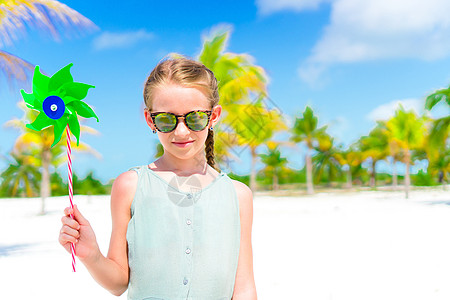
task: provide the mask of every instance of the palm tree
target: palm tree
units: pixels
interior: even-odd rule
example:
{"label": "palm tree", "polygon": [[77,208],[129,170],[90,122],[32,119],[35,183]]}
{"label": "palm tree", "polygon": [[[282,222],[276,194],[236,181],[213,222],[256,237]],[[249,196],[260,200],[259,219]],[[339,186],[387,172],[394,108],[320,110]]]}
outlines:
{"label": "palm tree", "polygon": [[314,193],[313,183],[312,178],[312,166],[311,153],[315,146],[319,145],[321,140],[325,138],[326,134],[326,130],[327,126],[324,126],[318,129],[318,118],[314,114],[312,109],[308,106],[307,106],[301,118],[296,118],[294,126],[291,130],[292,136],[289,140],[295,143],[305,142],[307,149],[305,156],[305,158],[307,181],[307,193],[310,194]]}
{"label": "palm tree", "polygon": [[286,158],[281,157],[281,153],[278,148],[280,144],[273,142],[267,142],[267,148],[268,154],[258,154],[262,162],[267,166],[266,169],[272,174],[273,180],[273,190],[278,190],[279,186],[278,183],[278,179],[280,172],[284,165],[288,162]]}
{"label": "palm tree", "polygon": [[257,153],[257,148],[272,139],[277,131],[286,130],[287,128],[280,115],[275,110],[269,110],[259,101],[251,104],[237,104],[228,107],[231,109],[230,113],[238,116],[230,126],[235,134],[236,144],[239,147],[249,147],[251,156],[250,181],[250,188],[252,191],[256,191],[256,165],[258,156]]}
{"label": "palm tree", "polygon": [[428,167],[429,172],[433,175],[437,175],[439,183],[442,184],[444,189],[445,189],[446,184],[448,183],[448,175],[450,172],[450,148],[446,148],[448,149],[444,152],[440,152],[438,156],[434,160],[430,161],[430,163]]}
{"label": "palm tree", "polygon": [[262,139],[246,134],[242,134],[238,137],[236,130],[254,132],[260,130],[257,128],[251,128],[254,124],[250,124],[246,130],[243,125],[249,123],[248,120],[243,120],[242,112],[257,113],[257,117],[274,115],[274,112],[267,109],[264,113],[262,108],[253,109],[250,100],[254,94],[257,99],[255,105],[264,106],[256,103],[261,102],[267,95],[266,86],[268,82],[267,74],[263,68],[254,64],[254,58],[249,55],[226,52],[228,41],[230,37],[230,30],[224,27],[220,27],[212,30],[210,34],[203,39],[203,46],[197,59],[202,62],[208,68],[213,71],[218,81],[220,103],[223,108],[223,115],[221,119],[221,123],[215,128],[215,153],[219,163],[228,165],[230,161],[238,160],[240,152],[232,150],[238,148],[244,145],[248,145],[251,151],[252,159],[251,185],[256,189],[256,171],[253,169],[256,161],[256,147],[268,140],[271,137],[266,137]]}
{"label": "palm tree", "polygon": [[[445,145],[450,133],[450,114],[449,116],[443,117],[434,121],[433,128],[430,135],[430,142],[433,147],[439,148]],[[448,88],[440,89],[429,95],[426,99],[425,104],[425,108],[430,111],[435,105],[442,101],[446,103],[450,110],[450,85]]]}
{"label": "palm tree", "polygon": [[359,148],[362,153],[363,157],[363,161],[369,161],[371,165],[371,173],[369,185],[373,188],[377,187],[376,186],[376,165],[378,161],[386,159],[388,155],[389,144],[388,137],[385,130],[380,126],[380,122],[376,127],[370,131],[369,135],[363,136],[359,139],[358,144]]}
{"label": "palm tree", "polygon": [[395,113],[395,114],[387,123],[387,129],[391,132],[392,136],[398,143],[403,155],[403,161],[406,165],[405,174],[405,195],[407,199],[409,197],[410,177],[410,166],[412,162],[411,155],[412,155],[411,151],[423,147],[425,134],[426,130],[425,125],[425,119],[422,117],[418,117],[412,110],[407,112],[401,105]]}
{"label": "palm tree", "polygon": [[7,169],[2,172],[1,176],[3,180],[0,189],[8,191],[8,195],[13,197],[16,196],[21,189],[26,197],[32,197],[36,195],[38,188],[38,183],[40,178],[40,174],[36,165],[36,161],[33,156],[27,155],[20,155],[13,152],[9,154],[12,158]]}
{"label": "palm tree", "polygon": [[338,176],[336,175],[341,172],[340,164],[338,158],[339,154],[339,150],[335,147],[333,138],[326,133],[321,140],[321,142],[315,147],[316,153],[312,158],[316,182],[320,182],[322,178],[324,172],[328,172],[328,185],[330,185],[333,179]]}
{"label": "palm tree", "polygon": [[396,163],[402,160],[402,152],[399,144],[396,138],[392,134],[392,133],[387,126],[387,121],[377,121],[377,129],[378,127],[380,141],[379,148],[382,152],[384,146],[387,155],[391,162],[393,177],[392,185],[394,189],[397,189],[398,183],[397,172],[397,168]]}
{"label": "palm tree", "polygon": [[[66,5],[54,0],[2,0],[0,7],[0,47],[7,45],[12,45],[14,41],[25,34],[26,28],[33,27],[49,33],[54,39],[59,39],[60,34],[63,29],[90,30],[97,28],[91,21]],[[9,84],[16,82],[24,82],[28,80],[31,72],[34,68],[32,64],[6,51],[0,50],[0,69]]]}
{"label": "palm tree", "polygon": [[244,102],[250,98],[250,92],[265,97],[267,94],[266,86],[268,82],[267,74],[263,68],[254,64],[254,58],[247,54],[238,54],[229,52],[225,52],[230,36],[230,30],[224,27],[219,27],[211,31],[210,35],[204,38],[203,46],[198,58],[206,67],[213,71],[218,81],[221,104],[226,112],[228,109],[228,105]]}
{"label": "palm tree", "polygon": [[[38,112],[32,110],[26,109],[25,102],[19,102],[19,107],[24,111],[24,115],[22,119],[15,118],[5,123],[5,127],[11,127],[19,130],[21,134],[16,140],[13,148],[15,153],[26,153],[37,159],[36,165],[41,169],[41,175],[40,195],[42,200],[41,205],[41,214],[45,214],[45,199],[51,196],[50,175],[50,170],[51,164],[55,169],[60,165],[66,161],[66,150],[67,138],[64,134],[56,146],[51,147],[54,140],[53,128],[49,127],[40,131],[35,131],[25,127],[35,119]],[[74,151],[86,152],[94,155],[99,158],[101,155],[87,144],[81,141],[78,146],[74,137],[71,141],[71,146]],[[82,125],[80,130],[85,133],[98,134],[96,130],[90,127]]]}
{"label": "palm tree", "polygon": [[346,188],[352,188],[353,180],[353,173],[360,169],[363,161],[362,157],[362,153],[356,149],[356,145],[351,145],[345,150],[339,148],[335,156],[337,160],[342,167],[342,168],[346,173]]}

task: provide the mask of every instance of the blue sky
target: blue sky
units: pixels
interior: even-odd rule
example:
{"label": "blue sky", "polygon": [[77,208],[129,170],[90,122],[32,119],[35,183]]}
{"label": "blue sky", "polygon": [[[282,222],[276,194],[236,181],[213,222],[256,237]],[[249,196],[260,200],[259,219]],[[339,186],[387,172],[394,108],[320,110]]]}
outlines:
{"label": "blue sky", "polygon": [[[63,34],[59,42],[32,29],[28,30],[26,36],[2,48],[40,67],[50,75],[70,62],[75,63],[72,72],[75,80],[97,86],[89,92],[86,102],[94,107],[100,122],[88,120],[84,123],[98,130],[99,136],[82,135],[81,139],[103,154],[101,159],[74,153],[74,170],[82,176],[92,169],[103,180],[112,179],[130,167],[152,162],[157,137],[151,133],[142,116],[142,90],[144,81],[157,62],[170,52],[178,52],[195,58],[201,49],[202,37],[218,26],[227,26],[233,30],[227,51],[248,54],[254,57],[255,63],[265,68],[270,78],[269,97],[281,110],[286,119],[291,120],[300,115],[306,105],[312,105],[322,125],[328,124],[330,133],[341,143],[347,145],[369,132],[377,119],[388,118],[400,101],[408,109],[423,110],[424,98],[435,89],[446,87],[450,82],[450,23],[446,12],[450,11],[450,2],[443,0],[416,1],[400,0],[285,0],[281,1],[258,0],[254,1],[131,1],[124,2],[106,1],[62,1],[97,24],[97,30],[68,38]],[[23,115],[15,105],[20,98],[18,90],[9,91],[3,80],[0,92],[4,109],[0,110],[0,123]],[[2,127],[0,131],[0,154],[10,151],[18,132]],[[293,168],[300,168],[303,164],[303,152],[285,148],[284,153]],[[240,154],[241,161],[231,164],[232,170],[240,174],[249,173],[250,162],[247,152]],[[438,116],[449,112],[441,106],[432,115]],[[0,168],[6,167],[2,161]]]}

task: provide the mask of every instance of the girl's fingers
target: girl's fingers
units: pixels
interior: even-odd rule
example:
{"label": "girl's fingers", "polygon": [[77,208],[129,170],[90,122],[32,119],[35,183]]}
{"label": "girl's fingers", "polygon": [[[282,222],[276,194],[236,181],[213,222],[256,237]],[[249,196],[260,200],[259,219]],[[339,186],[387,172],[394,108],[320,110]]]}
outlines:
{"label": "girl's fingers", "polygon": [[73,214],[73,209],[71,207],[66,207],[64,210],[64,214],[67,216],[71,216],[69,215]]}
{"label": "girl's fingers", "polygon": [[89,224],[88,220],[83,216],[79,210],[77,205],[74,205],[74,216],[75,218],[80,224],[87,225]]}
{"label": "girl's fingers", "polygon": [[80,228],[80,224],[75,220],[67,216],[63,216],[61,220],[63,226],[66,225],[74,229],[79,230]]}
{"label": "girl's fingers", "polygon": [[75,237],[64,233],[61,233],[59,238],[60,244],[64,246],[65,244],[70,243],[76,243],[79,241]]}
{"label": "girl's fingers", "polygon": [[71,217],[69,216],[73,216],[75,220],[76,220],[81,224],[85,225],[89,225],[89,223],[87,219],[82,215],[77,206],[75,204],[73,209],[70,207],[65,208],[64,212],[66,216]]}
{"label": "girl's fingers", "polygon": [[77,239],[80,237],[80,233],[76,230],[66,225],[65,224],[62,228],[60,233],[62,234],[66,234],[72,236]]}

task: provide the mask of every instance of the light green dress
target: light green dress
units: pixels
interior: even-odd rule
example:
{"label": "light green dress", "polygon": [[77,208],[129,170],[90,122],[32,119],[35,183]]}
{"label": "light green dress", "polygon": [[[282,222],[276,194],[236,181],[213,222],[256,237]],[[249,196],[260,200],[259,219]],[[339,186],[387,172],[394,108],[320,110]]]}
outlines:
{"label": "light green dress", "polygon": [[[132,168],[138,173],[138,183],[136,193],[131,206],[131,219],[127,227],[128,256],[130,271],[130,280],[128,288],[128,299],[138,300],[149,299],[177,299],[208,300],[231,299],[233,293],[238,261],[240,242],[240,229],[239,204],[234,186],[228,175],[222,172],[209,185],[202,189],[195,188],[201,185],[193,180],[184,182],[168,182],[147,166]],[[192,188],[190,192],[181,191],[177,187],[185,185]]]}

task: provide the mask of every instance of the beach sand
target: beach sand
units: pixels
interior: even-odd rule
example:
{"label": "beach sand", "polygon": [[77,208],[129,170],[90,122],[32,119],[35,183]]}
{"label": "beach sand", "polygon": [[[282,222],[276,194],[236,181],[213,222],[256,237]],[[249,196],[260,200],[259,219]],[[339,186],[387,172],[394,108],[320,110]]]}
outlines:
{"label": "beach sand", "polygon": [[[291,197],[272,197],[257,193],[254,198],[253,246],[255,279],[257,287],[258,299],[357,300],[382,299],[419,300],[450,299],[450,192],[435,188],[411,191],[410,199],[405,199],[403,192],[372,191],[340,193],[319,193],[311,196]],[[113,296],[96,283],[81,263],[77,259],[77,273],[71,271],[71,256],[57,242],[62,212],[69,202],[67,197],[56,197],[47,199],[47,215],[37,216],[40,209],[40,198],[0,199],[0,299],[126,299],[126,293],[120,297]],[[108,196],[75,196],[75,202],[94,228],[102,253],[106,255],[109,244],[111,225]]]}

